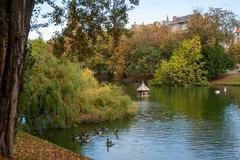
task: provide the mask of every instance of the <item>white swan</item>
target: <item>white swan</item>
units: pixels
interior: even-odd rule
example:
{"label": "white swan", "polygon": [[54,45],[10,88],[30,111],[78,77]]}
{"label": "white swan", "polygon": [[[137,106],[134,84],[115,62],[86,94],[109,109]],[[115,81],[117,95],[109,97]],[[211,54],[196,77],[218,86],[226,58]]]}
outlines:
{"label": "white swan", "polygon": [[220,90],[215,90],[215,94],[220,94]]}
{"label": "white swan", "polygon": [[225,94],[227,91],[227,87],[225,85],[224,90]]}

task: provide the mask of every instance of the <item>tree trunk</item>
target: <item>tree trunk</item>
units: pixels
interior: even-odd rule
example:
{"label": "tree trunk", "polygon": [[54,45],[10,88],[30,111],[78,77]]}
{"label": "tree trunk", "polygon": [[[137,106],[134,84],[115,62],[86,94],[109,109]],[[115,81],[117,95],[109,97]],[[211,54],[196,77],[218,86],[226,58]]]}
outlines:
{"label": "tree trunk", "polygon": [[30,28],[30,21],[35,1],[36,0],[0,0],[0,155],[6,156],[13,157],[13,142],[15,134],[15,124],[17,117],[17,107],[18,103],[19,91],[23,69],[23,65],[25,57],[27,44],[27,39]]}

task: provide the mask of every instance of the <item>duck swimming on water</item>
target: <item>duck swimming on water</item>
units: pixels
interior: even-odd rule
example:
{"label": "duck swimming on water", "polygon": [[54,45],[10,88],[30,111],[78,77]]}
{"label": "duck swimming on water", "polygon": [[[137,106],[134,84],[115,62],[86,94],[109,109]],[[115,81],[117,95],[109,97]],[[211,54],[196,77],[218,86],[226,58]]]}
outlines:
{"label": "duck swimming on water", "polygon": [[94,128],[94,130],[95,134],[100,135],[104,134],[102,133],[104,132],[100,129],[98,129]]}
{"label": "duck swimming on water", "polygon": [[108,137],[107,139],[106,146],[109,147],[111,147],[113,144],[112,139],[111,141]]}
{"label": "duck swimming on water", "polygon": [[80,135],[76,135],[72,134],[72,139],[76,141],[79,140],[80,140]]}
{"label": "duck swimming on water", "polygon": [[119,130],[117,128],[114,133],[116,135],[118,135]]}
{"label": "duck swimming on water", "polygon": [[89,143],[90,141],[90,137],[86,136],[81,136],[81,141],[84,143]]}

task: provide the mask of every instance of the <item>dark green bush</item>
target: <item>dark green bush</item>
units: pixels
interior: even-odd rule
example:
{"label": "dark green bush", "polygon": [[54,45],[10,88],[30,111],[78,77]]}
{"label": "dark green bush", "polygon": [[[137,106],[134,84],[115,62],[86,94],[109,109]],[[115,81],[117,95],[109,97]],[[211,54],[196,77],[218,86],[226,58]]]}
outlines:
{"label": "dark green bush", "polygon": [[207,76],[209,80],[213,79],[217,77],[221,74],[225,72],[227,71],[225,70],[232,69],[234,66],[234,58],[226,53],[224,48],[220,45],[217,45],[213,46],[206,46],[202,48],[202,54],[203,52],[205,62],[206,62],[204,66],[204,70],[206,70],[208,74],[207,75]]}

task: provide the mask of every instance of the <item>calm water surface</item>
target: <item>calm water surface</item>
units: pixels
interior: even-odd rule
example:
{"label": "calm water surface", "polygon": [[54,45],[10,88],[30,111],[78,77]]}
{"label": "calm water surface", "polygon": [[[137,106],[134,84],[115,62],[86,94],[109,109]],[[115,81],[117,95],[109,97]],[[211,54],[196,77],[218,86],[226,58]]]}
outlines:
{"label": "calm water surface", "polygon": [[[87,125],[83,125],[78,128],[73,129],[55,130],[48,130],[40,136],[56,144],[88,157],[98,160],[156,160],[163,159],[172,160],[179,159],[190,160],[197,159],[204,160],[229,159],[231,160],[240,159],[240,87],[228,87],[226,95],[223,91],[223,88],[202,87],[196,88],[179,88],[157,87],[151,87],[150,98],[144,101],[140,101],[136,96],[136,90],[138,84],[125,85],[126,91],[134,100],[138,102],[138,110],[136,116],[122,120],[109,123]],[[79,142],[71,141],[71,133],[78,134],[82,131],[92,133],[93,128],[99,128],[106,127],[110,130],[109,134],[101,136],[93,136],[90,143],[81,145]],[[113,141],[114,145],[107,151],[106,144],[107,137]],[[118,139],[112,132],[117,129],[119,130]],[[221,90],[221,95],[215,95],[214,92],[217,89]]]}

